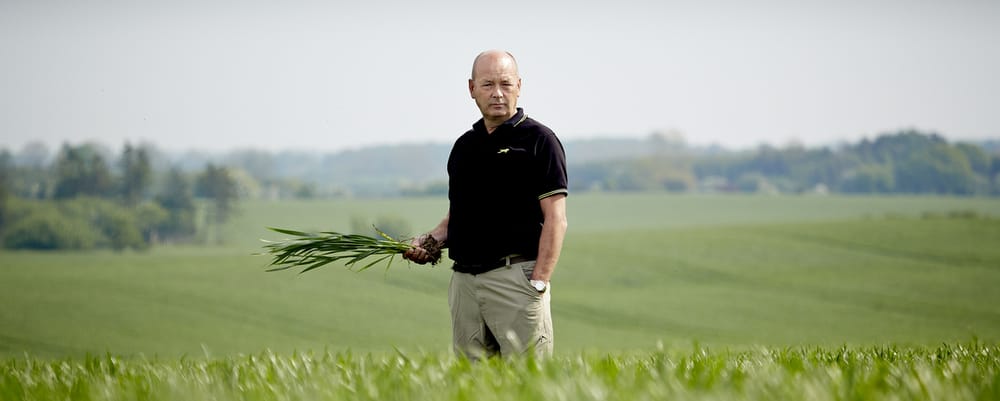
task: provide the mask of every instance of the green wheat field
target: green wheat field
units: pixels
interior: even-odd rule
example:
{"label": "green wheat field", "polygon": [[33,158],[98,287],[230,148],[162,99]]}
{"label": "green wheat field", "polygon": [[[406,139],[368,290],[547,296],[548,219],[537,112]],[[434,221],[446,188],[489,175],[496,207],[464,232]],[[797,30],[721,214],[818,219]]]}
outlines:
{"label": "green wheat field", "polygon": [[292,271],[269,272],[260,239],[281,239],[266,226],[308,230],[346,230],[354,220],[389,216],[407,221],[414,235],[433,226],[446,211],[447,201],[439,198],[414,199],[247,202],[238,218],[215,233],[224,243],[211,246],[159,246],[147,252],[1,252],[0,261],[0,400],[153,400],[228,399],[263,400],[390,399],[478,400],[509,399],[606,400],[679,399],[775,399],[846,400],[889,399],[1000,400],[1000,200],[981,198],[928,197],[752,196],[637,194],[627,195],[585,194],[569,198],[570,231],[552,286],[557,355],[550,360],[498,360],[473,365],[451,355],[447,303],[448,263],[429,268],[397,261],[387,270],[376,268],[358,273],[333,265],[300,275]]}

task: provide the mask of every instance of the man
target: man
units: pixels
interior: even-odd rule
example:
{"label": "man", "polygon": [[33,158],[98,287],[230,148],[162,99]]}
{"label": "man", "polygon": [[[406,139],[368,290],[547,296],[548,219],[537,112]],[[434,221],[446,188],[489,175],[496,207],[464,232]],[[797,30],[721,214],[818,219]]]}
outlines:
{"label": "man", "polygon": [[455,353],[474,359],[498,355],[513,356],[531,352],[540,357],[550,355],[553,348],[553,333],[550,309],[551,286],[550,279],[558,261],[567,226],[565,199],[568,193],[564,151],[560,142],[550,129],[527,116],[517,105],[521,84],[516,61],[510,53],[494,50],[484,52],[476,57],[468,84],[470,93],[483,117],[456,141],[448,161],[450,208],[443,220],[431,231],[413,241],[416,248],[405,253],[406,258],[422,264],[435,259],[422,245],[428,236],[449,247],[449,257],[455,261],[449,291]]}

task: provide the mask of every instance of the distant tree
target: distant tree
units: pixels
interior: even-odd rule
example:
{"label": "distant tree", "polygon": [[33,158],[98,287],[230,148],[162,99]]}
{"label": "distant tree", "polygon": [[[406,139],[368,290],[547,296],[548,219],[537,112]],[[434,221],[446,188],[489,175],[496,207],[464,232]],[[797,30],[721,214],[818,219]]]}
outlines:
{"label": "distant tree", "polygon": [[848,193],[885,193],[892,192],[895,187],[894,176],[892,168],[886,165],[874,164],[870,164],[860,166],[854,169],[846,171],[840,181],[838,186],[840,191]]}
{"label": "distant tree", "polygon": [[136,225],[142,236],[143,240],[148,244],[154,244],[160,241],[160,229],[168,220],[170,216],[167,210],[155,202],[143,202],[136,207],[135,212]]}
{"label": "distant tree", "polygon": [[80,196],[72,199],[58,200],[36,200],[28,201],[18,200],[8,232],[3,242],[5,247],[25,249],[77,249],[110,248],[121,250],[128,248],[137,249],[146,249],[149,244],[142,236],[136,221],[136,215],[133,210],[121,208],[119,203],[111,200],[92,197]]}
{"label": "distant tree", "polygon": [[128,143],[126,143],[123,150],[120,162],[120,166],[122,170],[121,189],[121,195],[124,203],[130,207],[136,207],[143,198],[151,183],[152,174],[149,157],[147,150],[143,147],[135,148]]}
{"label": "distant tree", "polygon": [[910,193],[928,193],[968,195],[974,193],[976,188],[976,177],[965,155],[959,149],[943,144],[938,144],[931,146],[917,149],[907,158],[901,162],[895,164],[895,179],[897,191]]}
{"label": "distant tree", "polygon": [[180,170],[173,168],[167,174],[166,182],[161,193],[156,196],[156,202],[167,210],[194,209],[194,203],[192,187],[188,180]]}
{"label": "distant tree", "polygon": [[193,235],[196,230],[195,217],[196,209],[191,185],[183,174],[175,168],[169,171],[162,193],[156,196],[156,203],[166,211],[167,217],[157,226],[157,233],[164,238],[178,239]]}
{"label": "distant tree", "polygon": [[48,207],[29,212],[24,216],[11,224],[4,238],[4,247],[15,249],[34,249],[43,250],[66,249],[89,249],[94,247],[96,242],[101,238],[101,233],[86,221],[78,219],[68,218],[62,215],[53,207]]}
{"label": "distant tree", "polygon": [[993,156],[992,159],[990,172],[989,177],[991,184],[991,193],[1000,195],[1000,156]]}
{"label": "distant tree", "polygon": [[197,176],[195,187],[195,195],[199,197],[208,198],[212,200],[213,206],[213,219],[215,223],[222,223],[228,220],[235,210],[235,204],[238,197],[238,187],[236,182],[231,176],[227,168],[220,166],[216,166],[210,163],[206,167],[204,171]]}
{"label": "distant tree", "polygon": [[86,180],[83,168],[85,164],[84,157],[78,149],[67,144],[64,144],[58,157],[55,168],[56,184],[53,196],[58,199],[74,197],[81,192]]}
{"label": "distant tree", "polygon": [[866,140],[857,146],[855,151],[862,156],[862,161],[883,164],[909,159],[913,152],[935,146],[947,144],[944,138],[934,133],[925,133],[915,130],[904,130],[896,133],[881,135],[872,142]]}
{"label": "distant tree", "polygon": [[848,152],[837,152],[827,147],[817,149],[807,150],[792,150],[788,157],[791,167],[786,177],[788,182],[793,186],[795,192],[815,189],[819,185],[829,188],[835,188],[843,173],[860,165],[859,159],[855,155]]}
{"label": "distant tree", "polygon": [[107,200],[98,200],[91,210],[96,210],[94,221],[95,226],[99,227],[107,240],[107,245],[116,250],[131,249],[140,250],[147,249],[150,245],[143,232],[143,226],[138,213],[139,208],[121,208],[118,203]]}
{"label": "distant tree", "polygon": [[8,187],[9,195],[29,199],[43,199],[49,196],[54,182],[54,178],[51,169],[45,167],[23,166],[15,165],[9,171],[11,175],[8,176]]}
{"label": "distant tree", "polygon": [[788,174],[791,169],[787,153],[772,147],[764,145],[760,147],[755,155],[750,161],[749,169],[760,173],[766,176],[778,176]]}
{"label": "distant tree", "polygon": [[46,197],[53,181],[50,166],[46,164],[48,160],[48,150],[42,142],[30,142],[16,154],[9,154],[6,167],[7,175],[6,189],[9,196],[36,199],[41,199]]}
{"label": "distant tree", "polygon": [[990,176],[992,165],[992,157],[984,151],[981,147],[973,144],[965,143],[958,143],[954,145],[965,157],[968,161],[971,168],[975,173],[988,177]]}
{"label": "distant tree", "polygon": [[12,163],[12,155],[5,149],[0,152],[0,241],[2,239],[6,221],[7,202],[11,192],[11,188],[13,172],[14,167]]}
{"label": "distant tree", "polygon": [[53,196],[56,199],[65,199],[83,195],[106,197],[111,195],[113,186],[111,173],[103,156],[92,145],[83,145],[76,147],[64,145],[56,162],[55,170],[56,180]]}

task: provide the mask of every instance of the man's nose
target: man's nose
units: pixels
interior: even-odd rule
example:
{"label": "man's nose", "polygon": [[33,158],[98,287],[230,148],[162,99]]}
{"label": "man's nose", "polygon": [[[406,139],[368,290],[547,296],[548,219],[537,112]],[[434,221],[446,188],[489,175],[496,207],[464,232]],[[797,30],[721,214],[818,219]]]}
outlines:
{"label": "man's nose", "polygon": [[491,97],[498,98],[503,98],[503,94],[502,90],[498,87],[499,88],[494,89],[491,94]]}

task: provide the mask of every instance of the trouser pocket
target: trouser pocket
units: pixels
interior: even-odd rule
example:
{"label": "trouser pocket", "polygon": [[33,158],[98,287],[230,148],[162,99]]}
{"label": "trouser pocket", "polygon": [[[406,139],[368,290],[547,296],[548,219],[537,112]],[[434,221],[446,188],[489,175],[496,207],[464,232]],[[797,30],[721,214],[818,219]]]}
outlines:
{"label": "trouser pocket", "polygon": [[535,267],[535,263],[521,263],[520,267],[525,277],[525,279],[530,281]]}

